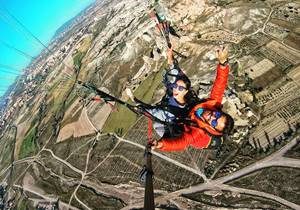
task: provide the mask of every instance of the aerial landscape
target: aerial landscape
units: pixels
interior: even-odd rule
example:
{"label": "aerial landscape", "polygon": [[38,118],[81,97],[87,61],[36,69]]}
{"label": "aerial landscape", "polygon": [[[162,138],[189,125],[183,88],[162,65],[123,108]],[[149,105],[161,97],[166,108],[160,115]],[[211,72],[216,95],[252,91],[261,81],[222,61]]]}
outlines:
{"label": "aerial landscape", "polygon": [[[170,33],[170,41],[179,65],[191,81],[191,85],[199,98],[208,98],[216,74],[217,58],[215,52],[218,47],[227,46],[230,66],[227,86],[222,102],[222,110],[234,118],[233,132],[222,139],[222,145],[217,149],[187,147],[185,150],[168,152],[157,149],[152,150],[152,166],[155,209],[300,209],[300,14],[300,2],[296,0],[97,0],[59,28],[49,44],[31,62],[13,84],[0,99],[0,209],[40,209],[144,209],[145,184],[140,182],[139,175],[145,163],[145,149],[149,136],[149,121],[145,115],[135,113],[129,109],[132,102],[125,90],[130,89],[136,98],[149,104],[157,104],[167,92],[162,80],[168,66],[168,48],[166,40],[149,14],[154,9],[165,16],[175,32]],[[90,87],[94,87],[119,99],[128,105],[102,98]],[[153,131],[153,139],[161,138]]]}

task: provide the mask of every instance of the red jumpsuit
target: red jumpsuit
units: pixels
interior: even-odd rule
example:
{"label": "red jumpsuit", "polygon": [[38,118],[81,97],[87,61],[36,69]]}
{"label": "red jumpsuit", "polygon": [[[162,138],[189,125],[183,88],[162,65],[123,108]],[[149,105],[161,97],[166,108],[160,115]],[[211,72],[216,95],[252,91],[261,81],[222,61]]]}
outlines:
{"label": "red jumpsuit", "polygon": [[197,105],[191,110],[189,114],[190,118],[198,124],[198,127],[185,125],[183,134],[179,137],[173,138],[162,138],[161,140],[162,146],[159,150],[166,151],[176,151],[183,150],[190,145],[194,147],[199,149],[206,148],[210,145],[211,137],[207,132],[216,136],[220,136],[223,134],[213,129],[209,124],[208,124],[199,119],[195,116],[195,112],[198,108],[202,108],[212,110],[216,110],[221,108],[221,104],[224,92],[227,86],[227,83],[229,71],[229,65],[223,67],[219,64],[217,67],[217,72],[215,80],[210,94],[210,98],[206,101]]}

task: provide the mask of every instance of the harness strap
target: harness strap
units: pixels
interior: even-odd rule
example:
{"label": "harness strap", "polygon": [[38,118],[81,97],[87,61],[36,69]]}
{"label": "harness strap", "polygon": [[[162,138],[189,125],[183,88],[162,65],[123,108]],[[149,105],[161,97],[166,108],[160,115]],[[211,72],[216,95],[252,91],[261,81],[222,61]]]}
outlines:
{"label": "harness strap", "polygon": [[153,140],[153,131],[152,133],[153,123],[151,117],[146,115],[148,119],[148,129],[147,133],[148,139],[148,144],[151,144]]}

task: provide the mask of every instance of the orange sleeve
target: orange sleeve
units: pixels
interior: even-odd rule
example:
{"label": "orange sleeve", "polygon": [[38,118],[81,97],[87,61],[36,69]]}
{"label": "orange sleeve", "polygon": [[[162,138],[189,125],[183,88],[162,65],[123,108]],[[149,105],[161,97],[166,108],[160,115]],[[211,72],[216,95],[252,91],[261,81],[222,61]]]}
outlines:
{"label": "orange sleeve", "polygon": [[199,149],[206,148],[210,142],[210,136],[206,134],[204,130],[194,127],[189,127],[188,130],[184,131],[184,132],[181,137],[173,138],[162,138],[160,142],[164,145],[159,149],[162,151],[180,151],[185,149],[189,146],[192,146]]}
{"label": "orange sleeve", "polygon": [[185,134],[184,133],[181,137],[173,138],[163,138],[160,142],[164,143],[163,144],[162,148],[159,149],[162,151],[180,151],[185,149],[189,144],[188,140],[189,139],[185,138]]}
{"label": "orange sleeve", "polygon": [[224,93],[227,86],[228,77],[229,73],[229,65],[227,65],[224,67],[219,64],[218,64],[217,68],[217,72],[215,80],[210,94],[210,98],[215,100],[219,103],[221,104],[223,96]]}
{"label": "orange sleeve", "polygon": [[180,137],[172,138],[162,138],[160,142],[163,144],[162,148],[159,149],[162,151],[180,151],[186,149],[192,142],[193,138],[191,133],[187,131],[184,131],[182,135]]}

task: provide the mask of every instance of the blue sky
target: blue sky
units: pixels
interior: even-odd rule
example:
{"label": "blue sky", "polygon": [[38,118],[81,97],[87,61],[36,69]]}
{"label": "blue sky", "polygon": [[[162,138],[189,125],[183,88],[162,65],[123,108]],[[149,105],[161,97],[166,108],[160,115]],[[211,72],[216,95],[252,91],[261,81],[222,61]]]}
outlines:
{"label": "blue sky", "polygon": [[[49,42],[57,29],[67,21],[75,16],[86,7],[96,0],[0,0],[0,96],[2,96],[9,85],[13,82],[15,77],[19,73],[29,64],[30,60],[27,56],[36,56],[44,48],[28,34],[23,29],[8,13],[12,14],[16,18],[28,29],[45,44]],[[16,50],[20,50],[28,55],[26,56]]]}

